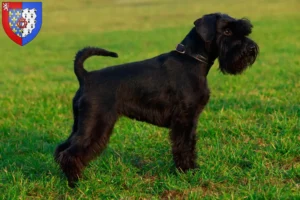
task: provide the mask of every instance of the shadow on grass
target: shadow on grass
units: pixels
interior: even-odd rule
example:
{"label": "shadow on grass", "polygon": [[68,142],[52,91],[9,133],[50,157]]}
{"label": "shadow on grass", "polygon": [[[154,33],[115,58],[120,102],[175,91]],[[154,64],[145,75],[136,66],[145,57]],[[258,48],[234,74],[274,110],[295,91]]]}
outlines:
{"label": "shadow on grass", "polygon": [[[53,151],[56,145],[54,144],[53,139],[50,134],[43,133],[36,131],[31,130],[29,135],[27,131],[18,129],[14,130],[15,134],[11,131],[6,129],[9,133],[6,138],[2,140],[1,154],[2,160],[0,166],[2,168],[6,171],[13,176],[14,174],[19,173],[22,177],[32,181],[46,179],[51,179],[52,176],[57,174],[57,168],[53,159]],[[9,138],[12,134],[15,138]]]}
{"label": "shadow on grass", "polygon": [[[51,180],[54,177],[62,180],[66,180],[65,176],[60,170],[56,162],[54,161],[53,154],[56,147],[61,141],[52,138],[51,134],[41,133],[37,131],[33,132],[32,130],[29,136],[24,130],[17,129],[17,133],[12,134],[16,137],[11,139],[7,137],[2,146],[1,151],[2,161],[0,165],[9,175],[4,182],[11,182],[15,174],[19,174],[15,178],[20,180],[25,179],[31,182],[34,182],[42,180],[46,182]],[[159,144],[159,149],[155,150],[152,149],[158,156],[146,154],[146,155],[136,149],[133,151],[128,148],[124,148],[119,151],[117,147],[113,148],[109,147],[104,150],[104,152],[91,162],[85,171],[91,170],[92,173],[99,171],[106,174],[116,174],[121,173],[122,169],[128,168],[132,168],[136,174],[141,176],[145,175],[154,174],[175,173],[176,171],[171,156],[169,144]],[[84,175],[84,179],[90,179],[92,178]]]}
{"label": "shadow on grass", "polygon": [[[169,144],[159,143],[161,144],[156,144],[160,147],[156,149],[149,149],[148,153],[146,148],[144,148],[139,151],[138,149],[132,150],[131,145],[127,145],[127,147],[121,149],[121,150],[116,147],[110,147],[106,148],[102,154],[96,158],[97,159],[91,162],[92,166],[98,169],[103,173],[111,171],[117,172],[122,171],[129,169],[138,175],[154,175],[174,173],[176,172],[175,166],[173,163],[172,156]],[[149,153],[150,152],[153,152],[153,154]]]}

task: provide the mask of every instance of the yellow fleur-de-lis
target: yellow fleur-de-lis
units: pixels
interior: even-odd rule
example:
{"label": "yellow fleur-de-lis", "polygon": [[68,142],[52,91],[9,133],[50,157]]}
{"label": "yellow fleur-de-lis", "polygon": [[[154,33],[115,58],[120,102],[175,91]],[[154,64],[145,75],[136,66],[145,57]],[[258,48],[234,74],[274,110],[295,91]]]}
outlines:
{"label": "yellow fleur-de-lis", "polygon": [[12,19],[13,22],[17,21],[17,20],[14,16]]}
{"label": "yellow fleur-de-lis", "polygon": [[9,12],[9,16],[12,16],[13,14],[10,10]]}
{"label": "yellow fleur-de-lis", "polygon": [[18,17],[22,14],[18,11],[16,13],[17,18]]}
{"label": "yellow fleur-de-lis", "polygon": [[14,25],[10,22],[9,21],[9,26],[12,27]]}
{"label": "yellow fleur-de-lis", "polygon": [[15,33],[18,31],[14,28],[12,31]]}

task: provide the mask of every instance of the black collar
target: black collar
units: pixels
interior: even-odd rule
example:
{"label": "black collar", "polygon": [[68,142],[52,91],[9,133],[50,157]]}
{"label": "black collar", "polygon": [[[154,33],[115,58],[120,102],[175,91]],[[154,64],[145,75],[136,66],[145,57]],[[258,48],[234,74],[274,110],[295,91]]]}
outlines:
{"label": "black collar", "polygon": [[185,54],[191,57],[192,57],[200,62],[204,63],[208,65],[213,65],[213,61],[212,63],[209,63],[207,58],[199,54],[190,54],[186,52],[186,49],[184,45],[182,44],[178,44],[176,47],[176,51],[182,54]]}

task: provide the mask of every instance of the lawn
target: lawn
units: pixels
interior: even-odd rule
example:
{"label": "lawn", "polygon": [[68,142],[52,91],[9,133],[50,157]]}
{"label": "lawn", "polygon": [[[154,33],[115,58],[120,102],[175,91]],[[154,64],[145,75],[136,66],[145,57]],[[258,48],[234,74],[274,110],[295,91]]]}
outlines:
{"label": "lawn", "polygon": [[[257,0],[247,1],[211,0],[207,1],[193,0],[128,0],[100,1],[94,0],[76,1],[66,0],[62,1],[48,0],[43,2],[43,23],[41,31],[35,39],[22,48],[10,40],[2,29],[0,33],[0,164],[0,199],[10,200],[19,199],[191,199],[300,199],[300,27],[300,0]],[[210,12],[224,12],[236,17],[248,17],[254,25],[252,37],[260,45],[260,54],[255,64],[241,76],[222,75],[217,69],[218,63],[211,69],[208,80],[211,91],[211,100],[200,117],[197,129],[198,139],[197,148],[199,169],[185,174],[176,171],[173,163],[168,135],[168,130],[125,118],[121,118],[116,125],[108,147],[103,153],[86,168],[83,178],[76,189],[69,189],[65,178],[53,160],[53,153],[57,144],[66,139],[70,132],[72,123],[71,100],[78,86],[77,80],[73,72],[73,57],[80,48],[90,45],[106,48],[119,54],[119,59],[99,57],[90,58],[85,64],[86,69],[90,70],[112,65],[149,58],[174,49],[192,27],[194,20]]]}

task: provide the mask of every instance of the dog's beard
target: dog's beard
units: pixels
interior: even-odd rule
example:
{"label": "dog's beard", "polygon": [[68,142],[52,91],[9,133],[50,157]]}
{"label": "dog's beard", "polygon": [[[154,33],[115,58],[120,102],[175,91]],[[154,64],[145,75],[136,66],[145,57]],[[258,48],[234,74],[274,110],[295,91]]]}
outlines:
{"label": "dog's beard", "polygon": [[256,47],[251,51],[247,50],[246,45],[241,43],[240,45],[235,45],[233,48],[229,49],[225,43],[224,43],[220,45],[219,62],[219,68],[222,73],[227,74],[231,74],[235,75],[240,74],[244,71],[254,63],[257,57],[259,51],[258,46],[254,43],[252,44]]}

